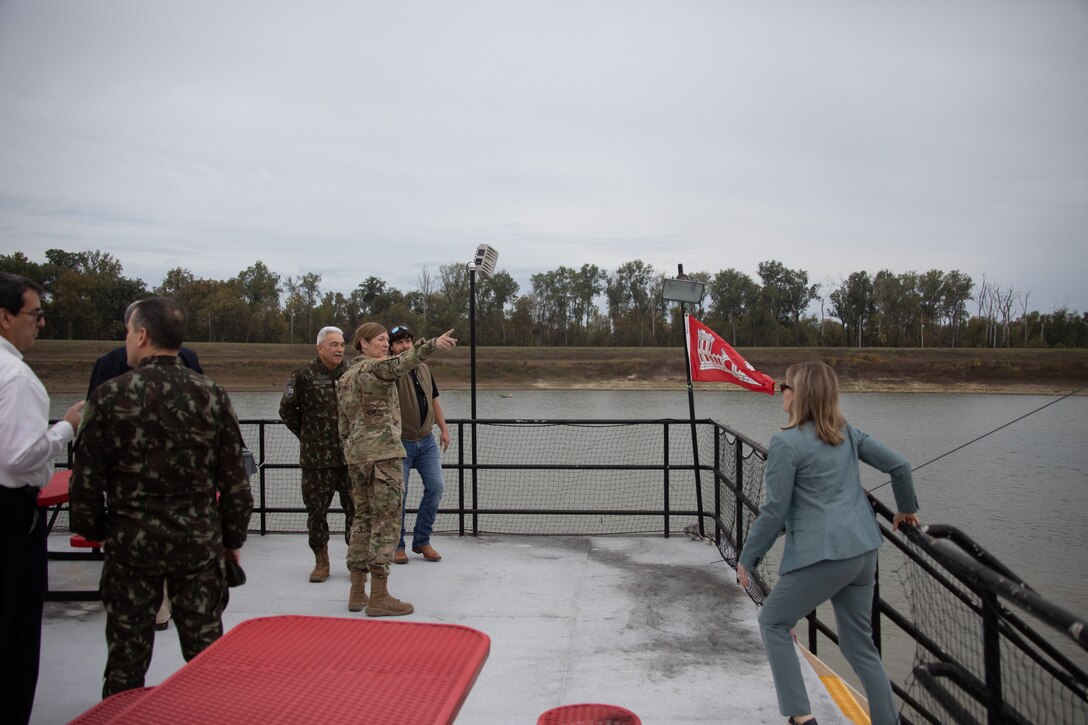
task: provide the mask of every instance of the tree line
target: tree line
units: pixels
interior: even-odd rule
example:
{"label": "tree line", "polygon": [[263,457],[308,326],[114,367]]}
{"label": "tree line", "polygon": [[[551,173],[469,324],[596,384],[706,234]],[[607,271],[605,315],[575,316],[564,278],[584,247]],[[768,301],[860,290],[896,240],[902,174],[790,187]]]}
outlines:
{"label": "tree line", "polygon": [[[1046,312],[1029,309],[1030,294],[983,278],[978,283],[959,270],[894,273],[857,271],[840,280],[814,284],[805,270],[789,268],[776,259],[758,263],[756,279],[734,268],[688,275],[706,285],[704,299],[688,310],[736,346],[967,347],[1084,347],[1088,342],[1088,315],[1062,307]],[[43,301],[48,323],[40,337],[59,339],[120,339],[124,336],[123,313],[130,302],[153,294],[173,297],[189,309],[189,340],[215,342],[286,343],[312,342],[321,326],[334,324],[349,332],[364,320],[409,324],[424,337],[453,327],[466,338],[470,290],[469,270],[466,264],[448,264],[420,271],[414,290],[402,291],[371,275],[349,293],[322,289],[321,274],[281,275],[259,260],[226,280],[200,278],[184,267],[171,268],[157,287],[125,276],[120,260],[100,250],[78,252],[50,249],[40,263],[19,252],[0,256],[0,269],[38,280],[46,291]],[[504,270],[476,282],[477,342],[482,345],[543,346],[657,346],[682,344],[683,325],[680,307],[660,294],[667,274],[636,258],[610,271],[591,264],[533,274],[526,291]]]}

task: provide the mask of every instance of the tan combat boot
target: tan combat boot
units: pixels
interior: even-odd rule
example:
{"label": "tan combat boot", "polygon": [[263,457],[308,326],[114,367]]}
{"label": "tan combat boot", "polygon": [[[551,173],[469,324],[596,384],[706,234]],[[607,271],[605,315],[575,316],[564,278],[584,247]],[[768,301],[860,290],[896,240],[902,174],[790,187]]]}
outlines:
{"label": "tan combat boot", "polygon": [[315,552],[315,566],[309,577],[309,581],[313,583],[317,583],[325,581],[330,575],[330,563],[327,546]]}
{"label": "tan combat boot", "polygon": [[349,595],[348,610],[354,612],[362,611],[364,607],[368,602],[368,598],[365,590],[366,576],[366,572],[351,571],[351,586]]}
{"label": "tan combat boot", "polygon": [[366,614],[373,617],[384,616],[400,616],[414,613],[414,607],[409,603],[401,601],[391,596],[387,590],[388,575],[373,574],[372,579],[372,588],[370,600],[366,610]]}

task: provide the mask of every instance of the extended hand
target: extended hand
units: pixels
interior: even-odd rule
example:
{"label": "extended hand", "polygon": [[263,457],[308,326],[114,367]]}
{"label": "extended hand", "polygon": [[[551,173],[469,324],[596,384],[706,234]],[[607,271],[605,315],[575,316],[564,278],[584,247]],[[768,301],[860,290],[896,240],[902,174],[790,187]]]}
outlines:
{"label": "extended hand", "polygon": [[452,337],[453,329],[450,329],[434,340],[435,346],[441,349],[450,349],[456,346],[457,340]]}

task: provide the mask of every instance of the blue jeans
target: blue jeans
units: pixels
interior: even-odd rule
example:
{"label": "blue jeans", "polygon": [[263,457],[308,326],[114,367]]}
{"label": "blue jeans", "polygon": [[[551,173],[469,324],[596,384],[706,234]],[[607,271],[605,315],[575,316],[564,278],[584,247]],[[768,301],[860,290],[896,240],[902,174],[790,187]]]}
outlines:
{"label": "blue jeans", "polygon": [[424,491],[415,520],[413,535],[413,546],[420,547],[429,543],[433,527],[444,489],[441,464],[441,454],[433,434],[418,441],[402,441],[407,455],[403,460],[404,496],[402,503],[402,517],[401,534],[397,549],[405,549],[405,513],[410,471],[414,468],[418,471],[422,480]]}

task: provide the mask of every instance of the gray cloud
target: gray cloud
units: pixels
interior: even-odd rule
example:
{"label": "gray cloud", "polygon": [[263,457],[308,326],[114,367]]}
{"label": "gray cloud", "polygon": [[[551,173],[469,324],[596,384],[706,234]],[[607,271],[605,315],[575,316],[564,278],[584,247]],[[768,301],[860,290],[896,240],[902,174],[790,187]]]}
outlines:
{"label": "gray cloud", "polygon": [[1088,309],[1083,248],[1088,227],[1088,112],[1088,8],[1078,2],[869,5],[853,3],[575,2],[343,3],[70,1],[14,0],[0,6],[0,249],[38,255],[49,247],[110,250],[131,273],[155,284],[171,266],[186,266],[200,276],[228,277],[259,258],[284,275],[320,270],[325,288],[347,290],[369,273],[411,290],[422,267],[467,260],[480,241],[500,249],[500,264],[526,285],[532,272],[591,262],[607,269],[639,257],[663,271],[736,268],[754,275],[758,261],[775,258],[823,283],[854,271],[956,269],[1031,293],[1033,306]]}

